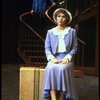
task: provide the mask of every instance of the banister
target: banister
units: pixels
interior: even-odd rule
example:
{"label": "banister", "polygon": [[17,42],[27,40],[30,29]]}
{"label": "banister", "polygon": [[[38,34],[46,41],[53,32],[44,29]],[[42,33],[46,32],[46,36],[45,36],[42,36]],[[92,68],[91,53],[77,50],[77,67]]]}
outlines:
{"label": "banister", "polygon": [[23,17],[29,14],[31,14],[31,11],[24,13],[19,16],[20,21],[25,25],[34,33],[44,42],[44,40],[34,29],[23,20]]}
{"label": "banister", "polygon": [[79,41],[84,45],[86,45],[86,43],[80,39],[78,37],[78,41]]}
{"label": "banister", "polygon": [[60,4],[58,3],[62,0],[59,0],[55,3],[54,3],[50,6],[48,8],[45,12],[45,14],[49,20],[56,24],[54,20],[48,15],[48,11],[52,8],[58,4]]}

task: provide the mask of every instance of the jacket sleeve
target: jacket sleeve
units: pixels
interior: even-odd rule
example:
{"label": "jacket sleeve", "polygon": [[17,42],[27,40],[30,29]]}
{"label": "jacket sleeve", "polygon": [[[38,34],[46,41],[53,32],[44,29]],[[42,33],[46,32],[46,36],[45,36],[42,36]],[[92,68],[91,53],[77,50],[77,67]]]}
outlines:
{"label": "jacket sleeve", "polygon": [[51,50],[51,41],[50,43],[51,40],[50,35],[50,31],[48,31],[46,36],[45,43],[45,52],[48,62],[51,58],[55,58],[54,57]]}
{"label": "jacket sleeve", "polygon": [[77,30],[73,29],[72,40],[72,44],[70,52],[63,58],[68,58],[69,60],[70,62],[71,60],[74,54],[75,55],[77,52],[77,45],[78,47],[77,36],[76,31]]}

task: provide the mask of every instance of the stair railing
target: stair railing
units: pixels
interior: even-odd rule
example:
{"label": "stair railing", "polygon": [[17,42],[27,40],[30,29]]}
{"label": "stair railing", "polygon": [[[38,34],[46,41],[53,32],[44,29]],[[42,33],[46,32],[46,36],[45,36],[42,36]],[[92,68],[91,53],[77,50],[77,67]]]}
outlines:
{"label": "stair railing", "polygon": [[[19,55],[24,62],[25,64],[29,64],[39,66],[43,66],[41,65],[45,66],[47,61],[45,56],[44,49],[44,38],[39,34],[42,34],[38,32],[37,33],[38,29],[36,31],[36,28],[35,28],[27,22],[27,19],[31,20],[30,19],[26,17],[29,16],[27,17],[32,16],[32,19],[35,20],[34,15],[35,17],[34,11],[32,14],[31,11],[24,13],[19,16],[20,23],[19,32],[19,37],[17,50]],[[38,23],[33,23],[36,24]],[[61,0],[57,0],[59,1]]]}

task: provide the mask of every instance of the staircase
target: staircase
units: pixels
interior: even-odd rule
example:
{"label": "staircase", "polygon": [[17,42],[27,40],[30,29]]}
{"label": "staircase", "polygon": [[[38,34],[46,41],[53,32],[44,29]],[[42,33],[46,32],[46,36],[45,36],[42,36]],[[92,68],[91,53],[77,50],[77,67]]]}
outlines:
{"label": "staircase", "polygon": [[[37,67],[45,68],[47,62],[44,50],[44,42],[46,34],[46,31],[52,27],[56,25],[55,24],[53,20],[52,21],[52,17],[50,17],[50,15],[55,8],[56,8],[61,0],[57,0],[59,1],[54,4],[56,5],[52,5],[46,10],[45,15],[40,15],[32,13],[30,11],[20,15],[19,17],[20,21],[19,34],[18,46],[17,50],[19,55],[23,61],[25,63],[23,64],[29,65],[33,65]],[[78,65],[78,68],[80,65],[80,67],[84,66],[84,51],[85,43],[81,40],[78,38],[78,42],[79,46],[78,48],[78,52],[75,58],[75,62],[76,68],[75,66],[76,70]],[[79,17],[79,13],[77,18],[77,16],[76,15],[73,19],[73,21],[74,23],[71,23],[73,26],[78,23],[74,21],[76,20],[74,19],[77,19]],[[76,76],[83,75],[83,72],[82,72],[78,70],[74,71],[76,72]],[[78,22],[81,21],[80,19]],[[51,10],[52,8],[53,10]]]}

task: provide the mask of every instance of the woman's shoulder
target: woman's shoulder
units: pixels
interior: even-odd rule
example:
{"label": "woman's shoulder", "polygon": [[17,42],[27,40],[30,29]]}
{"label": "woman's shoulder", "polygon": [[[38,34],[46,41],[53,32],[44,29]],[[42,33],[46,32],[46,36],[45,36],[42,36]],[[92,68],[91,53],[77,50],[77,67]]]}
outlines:
{"label": "woman's shoulder", "polygon": [[58,35],[57,28],[58,27],[54,27],[54,28],[49,29],[47,33],[53,35]]}
{"label": "woman's shoulder", "polygon": [[70,30],[75,31],[75,28],[71,27],[70,26]]}
{"label": "woman's shoulder", "polygon": [[70,27],[69,31],[70,29],[70,33],[75,34],[76,34],[76,29],[72,27]]}
{"label": "woman's shoulder", "polygon": [[49,31],[51,32],[56,30],[56,27],[54,27],[48,30]]}

